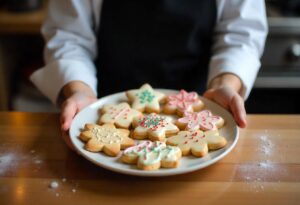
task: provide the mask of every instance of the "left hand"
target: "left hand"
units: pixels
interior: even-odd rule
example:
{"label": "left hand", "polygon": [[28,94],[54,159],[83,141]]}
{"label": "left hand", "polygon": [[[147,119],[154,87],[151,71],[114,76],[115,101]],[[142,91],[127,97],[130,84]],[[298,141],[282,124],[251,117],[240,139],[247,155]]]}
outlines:
{"label": "left hand", "polygon": [[209,89],[202,95],[207,98],[217,103],[223,107],[231,112],[233,116],[239,127],[244,128],[246,127],[246,113],[243,98],[233,89],[229,87],[220,87],[220,88],[213,89],[215,88]]}
{"label": "left hand", "polygon": [[233,116],[239,127],[243,128],[246,127],[246,112],[244,103],[244,99],[242,97],[239,93],[242,87],[242,82],[239,77],[238,77],[234,74],[228,73],[224,73],[212,79],[209,85],[209,89],[203,94],[204,96],[205,97],[217,103],[232,113]]}

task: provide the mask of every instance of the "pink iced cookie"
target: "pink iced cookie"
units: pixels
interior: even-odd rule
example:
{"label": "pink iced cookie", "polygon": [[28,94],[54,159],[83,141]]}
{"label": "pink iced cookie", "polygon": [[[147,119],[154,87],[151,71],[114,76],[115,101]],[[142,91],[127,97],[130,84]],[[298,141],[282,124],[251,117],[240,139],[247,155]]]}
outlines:
{"label": "pink iced cookie", "polygon": [[133,118],[142,116],[142,113],[136,110],[130,108],[129,104],[128,104],[124,102],[117,105],[105,105],[101,110],[102,114],[103,113],[99,120],[99,124],[105,124],[107,123],[114,124],[118,127],[123,128],[128,128],[130,127],[133,120]]}
{"label": "pink iced cookie", "polygon": [[199,130],[200,129],[205,131],[208,130],[216,130],[217,128],[221,128],[224,124],[224,120],[223,118],[219,116],[215,116],[208,110],[204,110],[200,112],[186,112],[184,113],[184,117],[178,119],[176,123],[176,124],[179,128],[191,131]]}
{"label": "pink iced cookie", "polygon": [[179,93],[176,94],[172,94],[167,96],[167,102],[164,108],[164,112],[167,114],[173,114],[177,113],[177,115],[181,116],[185,113],[183,112],[190,112],[197,111],[201,110],[204,106],[204,104],[199,98],[198,94],[195,92],[189,92],[189,93],[182,89]]}

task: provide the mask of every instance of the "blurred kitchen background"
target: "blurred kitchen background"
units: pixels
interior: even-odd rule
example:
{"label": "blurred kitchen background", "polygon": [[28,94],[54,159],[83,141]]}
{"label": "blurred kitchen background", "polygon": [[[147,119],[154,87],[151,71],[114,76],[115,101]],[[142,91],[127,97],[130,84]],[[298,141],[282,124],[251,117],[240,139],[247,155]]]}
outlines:
{"label": "blurred kitchen background", "polygon": [[[35,89],[33,85],[29,82],[28,78],[31,73],[43,65],[43,40],[40,34],[40,27],[45,15],[45,8],[47,4],[47,0],[0,0],[0,110],[33,111],[39,112],[48,111],[57,112],[57,109]],[[300,113],[300,0],[266,0],[268,20],[269,24],[269,33],[264,54],[262,58],[262,65],[254,87],[249,98],[246,103],[246,108],[249,113]]]}

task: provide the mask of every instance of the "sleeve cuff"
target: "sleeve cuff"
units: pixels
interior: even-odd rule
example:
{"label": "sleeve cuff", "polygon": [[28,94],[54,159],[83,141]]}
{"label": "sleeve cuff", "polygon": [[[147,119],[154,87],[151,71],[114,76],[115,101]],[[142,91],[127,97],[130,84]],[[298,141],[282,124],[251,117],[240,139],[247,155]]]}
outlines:
{"label": "sleeve cuff", "polygon": [[60,61],[55,61],[36,71],[30,76],[30,79],[37,88],[47,97],[51,100],[53,104],[56,104],[57,98],[59,93],[63,86],[72,81],[82,81],[90,87],[97,96],[97,92],[96,88],[97,86],[96,71],[95,66],[90,62],[86,62],[70,60],[58,60]]}
{"label": "sleeve cuff", "polygon": [[219,75],[225,73],[230,73],[234,74],[240,78],[242,82],[243,86],[240,95],[245,99],[247,99],[254,84],[258,71],[260,67],[260,61],[255,54],[249,52],[245,53],[240,49],[238,50],[230,49],[226,52],[223,52],[217,55],[212,57],[211,61],[209,66],[210,66],[208,77],[208,84],[214,78]]}

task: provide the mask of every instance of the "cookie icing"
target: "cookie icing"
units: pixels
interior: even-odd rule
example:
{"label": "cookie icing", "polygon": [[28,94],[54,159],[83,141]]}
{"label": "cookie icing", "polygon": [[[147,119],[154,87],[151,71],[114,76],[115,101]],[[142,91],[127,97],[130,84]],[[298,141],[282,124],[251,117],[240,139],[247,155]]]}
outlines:
{"label": "cookie icing", "polygon": [[103,124],[110,123],[114,124],[118,127],[127,128],[129,128],[133,120],[133,118],[141,116],[143,114],[138,111],[130,108],[129,104],[124,102],[116,105],[106,105],[102,108],[101,112],[102,110],[103,115],[100,117],[99,124]]}
{"label": "cookie icing", "polygon": [[219,116],[215,116],[208,110],[204,110],[200,112],[185,112],[183,118],[179,118],[178,121],[178,122],[182,123],[187,124],[186,129],[192,131],[199,130],[197,129],[208,130],[213,130],[217,128],[216,124],[223,119]]}
{"label": "cookie icing", "polygon": [[150,141],[141,141],[140,143],[135,146],[125,149],[124,152],[125,155],[134,156],[138,156],[139,158],[139,163],[145,164],[146,165],[150,165],[158,163],[162,160],[170,161],[174,161],[178,160],[178,155],[177,155],[180,150],[178,147],[175,147],[167,145],[163,142],[157,141],[154,142]]}
{"label": "cookie icing", "polygon": [[183,112],[187,111],[191,111],[192,109],[193,104],[194,104],[199,101],[198,96],[196,92],[191,92],[189,93],[182,89],[178,94],[169,95],[167,98],[168,102],[168,105],[176,107],[176,108],[181,110]]}
{"label": "cookie icing", "polygon": [[85,149],[92,152],[99,152],[103,151],[106,154],[110,156],[116,156],[120,151],[120,150],[134,145],[134,140],[130,138],[129,137],[130,131],[126,129],[121,129],[117,128],[112,124],[96,125],[98,124],[85,124],[84,128],[81,132],[79,136],[80,139],[85,142]]}
{"label": "cookie icing", "polygon": [[145,84],[138,89],[128,90],[126,94],[129,100],[132,104],[132,108],[138,110],[142,112],[149,112],[147,113],[154,112],[159,113],[160,111],[160,106],[159,102],[166,96],[162,93],[155,90],[148,84]]}
{"label": "cookie icing", "polygon": [[154,91],[148,90],[144,90],[141,92],[136,94],[136,95],[138,98],[140,103],[143,104],[147,103],[151,103],[155,97],[154,93],[152,92]]}
{"label": "cookie icing", "polygon": [[225,138],[219,135],[219,132],[216,130],[206,131],[204,132],[200,130],[196,130],[198,131],[180,131],[178,134],[167,139],[167,143],[172,145],[177,146],[182,150],[183,155],[187,155],[191,153],[195,156],[200,157],[205,156],[203,155],[207,154],[208,150],[213,150],[221,148],[225,146],[227,142]]}
{"label": "cookie icing", "polygon": [[112,107],[108,112],[109,115],[110,113],[111,119],[115,119],[113,120],[120,118],[127,119],[131,109],[129,108],[123,108],[119,109],[115,108]]}
{"label": "cookie icing", "polygon": [[163,140],[165,137],[166,133],[177,133],[179,130],[177,126],[172,123],[172,119],[168,117],[164,117],[154,113],[145,116],[139,119],[136,127],[134,130],[133,134],[134,136],[138,136],[143,135],[143,138],[137,138],[140,139],[144,139],[148,137],[152,140],[154,141],[159,140]]}
{"label": "cookie icing", "polygon": [[93,127],[91,131],[94,135],[96,140],[99,142],[106,144],[121,143],[122,141],[122,136],[118,133],[117,129],[113,128],[101,127]]}
{"label": "cookie icing", "polygon": [[139,122],[139,126],[144,127],[142,128],[150,129],[152,131],[156,131],[156,130],[164,128],[168,123],[165,117],[162,117],[154,114],[150,114],[142,118]]}

